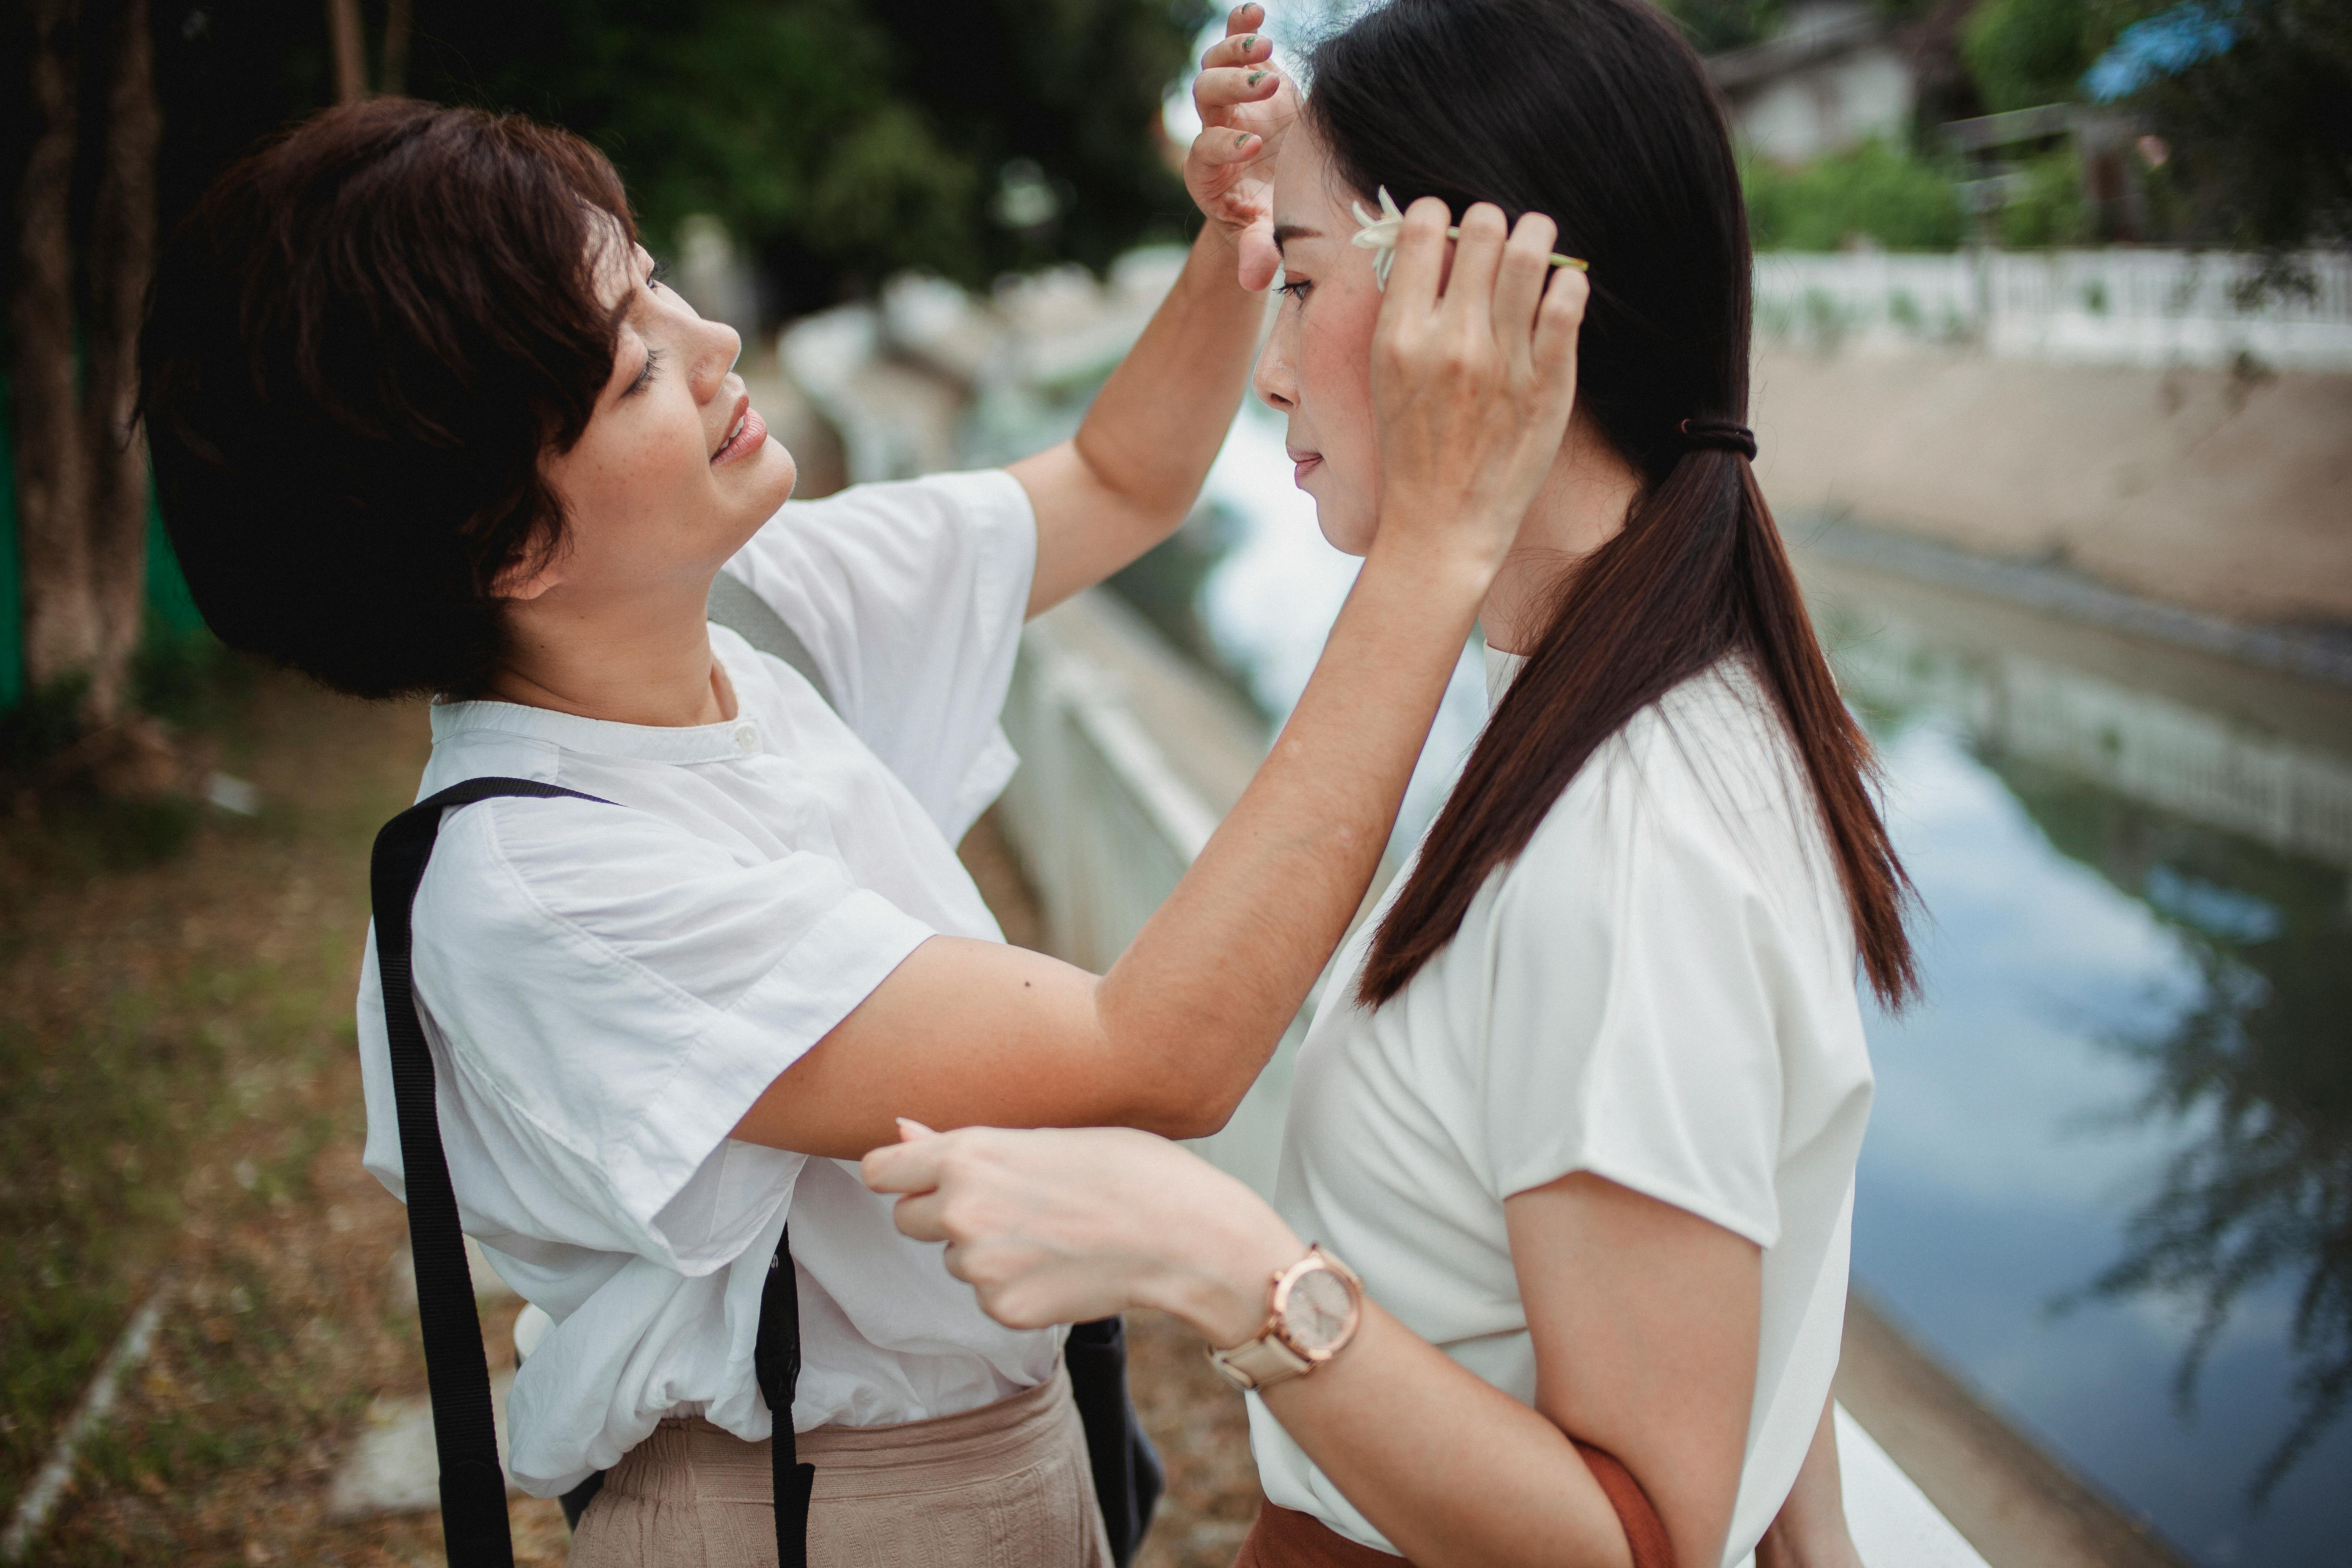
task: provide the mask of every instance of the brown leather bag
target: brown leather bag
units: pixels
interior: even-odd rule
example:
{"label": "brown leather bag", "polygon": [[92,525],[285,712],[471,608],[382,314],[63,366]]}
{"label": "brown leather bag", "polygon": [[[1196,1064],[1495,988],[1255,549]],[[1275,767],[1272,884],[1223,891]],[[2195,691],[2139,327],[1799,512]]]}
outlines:
{"label": "brown leather bag", "polygon": [[[1263,1503],[1233,1568],[1396,1568],[1404,1560],[1342,1537],[1309,1514]],[[1634,1568],[1675,1568],[1675,1555],[1664,1527],[1638,1482],[1621,1462],[1605,1451],[1578,1441],[1575,1446],[1617,1512],[1630,1544]]]}

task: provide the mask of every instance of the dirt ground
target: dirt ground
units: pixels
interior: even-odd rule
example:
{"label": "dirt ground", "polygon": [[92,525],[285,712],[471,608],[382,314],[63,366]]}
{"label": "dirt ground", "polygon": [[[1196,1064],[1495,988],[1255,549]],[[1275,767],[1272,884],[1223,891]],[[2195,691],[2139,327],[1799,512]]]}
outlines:
{"label": "dirt ground", "polygon": [[[325,1516],[329,1477],[364,1426],[371,1401],[423,1394],[422,1353],[389,1265],[406,1245],[404,1213],[360,1166],[361,1104],[352,1019],[357,957],[365,927],[365,849],[377,825],[406,802],[427,744],[420,710],[351,703],[288,679],[261,678],[214,741],[219,767],[258,786],[263,810],[252,820],[191,807],[100,811],[20,795],[0,824],[0,1515],[12,1509],[100,1359],[141,1301],[165,1291],[162,1330],[27,1559],[42,1564],[336,1564],[376,1568],[439,1562],[438,1520],[430,1515],[334,1523]],[[1134,1391],[1172,1482],[1143,1560],[1150,1568],[1223,1568],[1257,1501],[1240,1400],[1213,1376],[1180,1324],[1140,1318],[1134,1325]],[[968,854],[1015,937],[1034,934],[1010,858],[984,826]],[[568,1539],[553,1502],[514,1502],[518,1563],[553,1568]],[[502,1355],[512,1306],[484,1324]]]}

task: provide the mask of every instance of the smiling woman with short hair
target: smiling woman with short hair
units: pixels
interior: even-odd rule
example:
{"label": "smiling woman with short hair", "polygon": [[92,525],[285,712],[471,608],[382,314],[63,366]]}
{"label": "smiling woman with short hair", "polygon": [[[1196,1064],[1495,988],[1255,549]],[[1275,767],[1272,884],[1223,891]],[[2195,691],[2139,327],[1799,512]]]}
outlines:
{"label": "smiling woman with short hair", "polygon": [[[383,99],[332,110],[263,146],[222,177],[166,250],[144,348],[145,409],[166,522],[199,605],[220,637],[363,698],[429,692],[434,746],[418,797],[475,779],[519,779],[595,798],[492,798],[446,811],[414,907],[413,975],[459,1215],[507,1279],[555,1321],[514,1383],[510,1473],[534,1494],[565,1493],[609,1471],[580,1524],[575,1563],[768,1563],[767,1409],[752,1368],[762,1291],[788,1216],[804,1362],[790,1417],[817,1470],[809,1546],[814,1563],[1099,1563],[1106,1549],[1054,1330],[994,1324],[845,1163],[889,1139],[900,1112],[942,1126],[1129,1124],[1181,1137],[1222,1125],[1270,1053],[1360,903],[1448,673],[1569,416],[1580,292],[1491,256],[1401,331],[1385,378],[1390,518],[1302,702],[1257,778],[1161,911],[1103,976],[1005,945],[953,848],[1016,765],[998,726],[1023,619],[1098,581],[1170,533],[1188,510],[1244,385],[1270,273],[1265,155],[1295,104],[1245,5],[1207,59],[1188,183],[1210,216],[1174,289],[1072,439],[1001,470],[940,476],[791,504],[793,458],[767,436],[733,368],[740,343],[658,282],[611,166],[577,138],[521,120]],[[359,1007],[372,1171],[406,1191],[373,941]],[[806,673],[706,619],[721,573],[806,645]]]}

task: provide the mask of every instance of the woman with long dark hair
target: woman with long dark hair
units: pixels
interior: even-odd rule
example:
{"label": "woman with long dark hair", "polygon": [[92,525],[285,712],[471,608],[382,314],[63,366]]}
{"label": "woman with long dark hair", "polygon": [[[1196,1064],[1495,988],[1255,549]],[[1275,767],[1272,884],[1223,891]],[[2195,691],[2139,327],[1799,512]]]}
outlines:
{"label": "woman with long dark hair", "polygon": [[1643,0],[1394,0],[1316,49],[1302,127],[1281,154],[1274,206],[1287,297],[1256,372],[1334,545],[1366,553],[1393,516],[1374,427],[1392,312],[1439,284],[1405,259],[1457,215],[1463,256],[1528,212],[1556,220],[1559,247],[1591,265],[1575,418],[1483,606],[1493,713],[1455,788],[1387,900],[1342,951],[1301,1054],[1274,1205],[1173,1146],[1134,1131],[903,1133],[866,1164],[911,1236],[949,1240],[948,1263],[1006,1323],[1042,1322],[1150,1304],[1187,1319],[1249,1401],[1266,1503],[1244,1563],[1721,1563],[1850,1559],[1837,1503],[1829,1391],[1840,1343],[1854,1167],[1873,1089],[1854,981],[1897,1004],[1914,989],[1904,877],[1873,800],[1869,746],[1841,701],[1752,470],[1748,409],[1750,253],[1726,122],[1692,49]]}

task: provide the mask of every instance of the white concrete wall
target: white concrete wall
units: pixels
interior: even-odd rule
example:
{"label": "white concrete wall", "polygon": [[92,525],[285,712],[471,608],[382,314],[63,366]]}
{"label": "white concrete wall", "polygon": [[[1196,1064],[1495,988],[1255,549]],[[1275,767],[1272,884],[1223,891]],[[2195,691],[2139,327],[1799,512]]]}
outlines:
{"label": "white concrete wall", "polygon": [[1892,47],[1874,43],[1782,75],[1738,98],[1734,105],[1735,126],[1742,142],[1754,152],[1779,163],[1800,163],[1826,153],[1843,151],[1873,137],[1897,142],[1907,136],[1916,95],[1908,65]]}
{"label": "white concrete wall", "polygon": [[1758,257],[1754,279],[1759,337],[1812,342],[1858,337],[1973,344],[2000,358],[2147,368],[2231,366],[2243,356],[2270,370],[2352,371],[2352,257],[2317,252],[2299,259],[2313,288],[2245,300],[2255,262],[2236,253],[2116,248],[2020,253],[1990,251],[1923,255],[1770,252]]}

